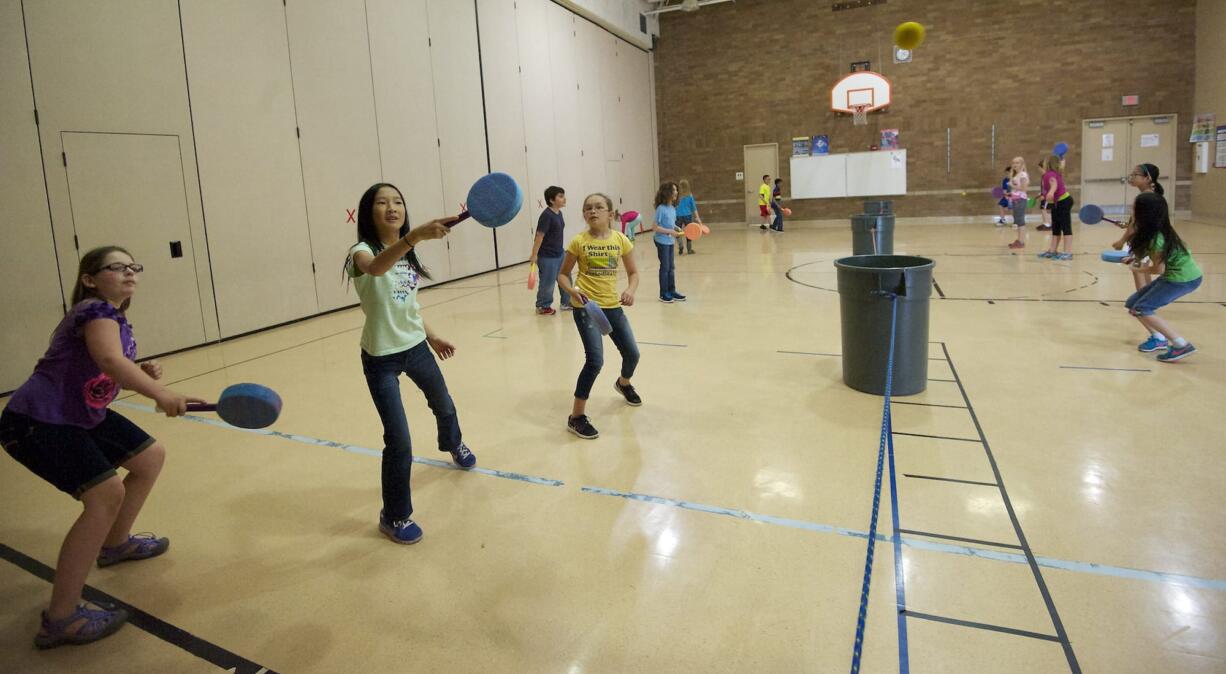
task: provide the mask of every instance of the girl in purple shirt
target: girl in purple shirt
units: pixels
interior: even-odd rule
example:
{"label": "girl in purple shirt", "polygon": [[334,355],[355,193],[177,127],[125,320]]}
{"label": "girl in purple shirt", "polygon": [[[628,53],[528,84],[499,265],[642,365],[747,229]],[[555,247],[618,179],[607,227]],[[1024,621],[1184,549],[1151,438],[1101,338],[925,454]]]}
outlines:
{"label": "girl in purple shirt", "polygon": [[[142,268],[124,248],[109,246],[92,250],[81,259],[70,311],[55,329],[46,352],[27,381],[17,389],[0,416],[0,443],[8,454],[43,479],[82,502],[84,509],[65,537],[58,556],[50,604],[42,614],[41,628],[34,640],[38,648],[93,642],[114,633],[128,618],[127,611],[84,604],[81,594],[91,564],[106,566],[129,560],[142,560],[164,553],[170,542],[150,534],[130,535],[132,526],[160,472],[164,459],[164,448],[135,424],[107,407],[124,386],[153,399],[169,418],[185,414],[187,402],[201,402],[160,386],[161,368],[155,360],[136,365],[136,344],[126,314]],[[128,472],[122,481],[116,472],[121,466]]]}

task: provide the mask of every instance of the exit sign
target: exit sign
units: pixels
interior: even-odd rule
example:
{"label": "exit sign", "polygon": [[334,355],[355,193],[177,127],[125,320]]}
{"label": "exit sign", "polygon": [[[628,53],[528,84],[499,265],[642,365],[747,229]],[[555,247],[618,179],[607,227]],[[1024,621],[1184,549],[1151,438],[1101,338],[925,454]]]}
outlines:
{"label": "exit sign", "polygon": [[1139,105],[1140,101],[1139,95],[1122,95],[1121,106],[1135,106]]}

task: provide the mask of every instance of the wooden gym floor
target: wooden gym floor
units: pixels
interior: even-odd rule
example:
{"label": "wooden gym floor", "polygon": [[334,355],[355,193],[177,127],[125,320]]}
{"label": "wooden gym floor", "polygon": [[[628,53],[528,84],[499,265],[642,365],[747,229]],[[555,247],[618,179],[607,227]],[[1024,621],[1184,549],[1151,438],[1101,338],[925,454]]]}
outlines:
{"label": "wooden gym floor", "polygon": [[[538,318],[520,266],[422,292],[425,319],[459,348],[443,369],[480,469],[453,471],[434,448],[433,422],[416,388],[403,384],[419,462],[413,473],[414,501],[426,537],[416,546],[395,546],[378,534],[380,426],[357,361],[360,312],[354,309],[162,359],[169,380],[184,392],[210,398],[231,382],[257,381],[281,391],[286,408],[273,433],[243,433],[207,417],[168,421],[135,396],[115,405],[165,443],[169,460],[137,526],[173,539],[165,557],[92,572],[89,585],[144,612],[138,622],[98,645],[36,653],[31,641],[50,590],[45,575],[79,506],[5,457],[0,463],[0,671],[317,672],[837,672],[851,664],[883,414],[881,398],[852,391],[841,383],[839,311],[832,262],[851,247],[848,226],[791,224],[783,236],[729,224],[697,242],[697,255],[678,258],[677,284],[687,304],[657,303],[654,248],[641,237],[639,303],[627,310],[643,354],[635,383],[646,404],[630,409],[611,388],[619,357],[606,340],[606,365],[588,408],[601,438],[581,441],[563,428],[583,353],[569,314]],[[908,664],[914,672],[1061,672],[1074,660],[1086,672],[1219,672],[1226,669],[1226,492],[1220,421],[1226,383],[1226,227],[1182,221],[1177,226],[1208,275],[1201,289],[1162,313],[1201,350],[1180,364],[1166,365],[1134,348],[1146,336],[1121,305],[1133,288],[1126,269],[1097,260],[1118,229],[1078,226],[1072,262],[1038,260],[1044,236],[1032,230],[1024,255],[1005,250],[1013,232],[986,224],[899,225],[895,250],[932,257],[941,294],[931,299],[929,388],[892,406],[901,558],[896,561],[887,466],[864,644],[864,672],[898,671],[904,626]],[[897,619],[900,578],[906,619]]]}

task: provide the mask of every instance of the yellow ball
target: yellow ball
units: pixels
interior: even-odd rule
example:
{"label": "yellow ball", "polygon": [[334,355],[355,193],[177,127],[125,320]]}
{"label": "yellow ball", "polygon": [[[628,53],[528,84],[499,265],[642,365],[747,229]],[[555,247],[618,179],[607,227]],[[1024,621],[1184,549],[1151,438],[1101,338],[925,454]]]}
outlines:
{"label": "yellow ball", "polygon": [[967,192],[963,191],[962,193],[961,191],[961,196],[967,196]]}
{"label": "yellow ball", "polygon": [[894,32],[894,43],[903,49],[912,50],[919,46],[923,42],[925,35],[925,30],[923,26],[916,22],[906,22],[899,25]]}

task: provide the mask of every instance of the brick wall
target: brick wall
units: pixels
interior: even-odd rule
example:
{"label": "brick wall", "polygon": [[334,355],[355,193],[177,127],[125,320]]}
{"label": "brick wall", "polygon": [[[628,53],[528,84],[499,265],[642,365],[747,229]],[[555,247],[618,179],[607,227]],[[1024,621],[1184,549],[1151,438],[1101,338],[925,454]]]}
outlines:
{"label": "brick wall", "polygon": [[[736,200],[702,207],[706,220],[743,221],[743,186],[733,175],[743,167],[743,144],[777,142],[782,177],[788,181],[792,136],[829,134],[832,153],[863,151],[879,140],[880,128],[897,128],[908,155],[908,191],[955,190],[951,195],[893,197],[896,213],[905,216],[993,214],[990,190],[1010,156],[1024,155],[1030,167],[1060,139],[1070,143],[1067,182],[1079,186],[1081,123],[1085,118],[1178,113],[1178,178],[1190,178],[1191,147],[1187,142],[1193,114],[1196,1],[1188,0],[894,0],[868,7],[833,12],[831,0],[740,0],[687,12],[661,14],[661,35],[655,56],[661,176],[665,179],[689,178],[700,201]],[[894,101],[887,113],[870,113],[867,127],[854,127],[850,118],[829,111],[829,88],[849,71],[850,62],[864,60],[892,80]],[[909,19],[924,24],[928,35],[909,64],[892,63],[893,27]],[[793,218],[841,218],[861,210],[859,198],[795,201]],[[946,127],[952,129],[952,170],[946,173]],[[1177,209],[1189,208],[1191,188],[1180,186]],[[1141,106],[1121,108],[1122,94],[1140,94]],[[991,126],[996,125],[996,161],[991,160]]]}

